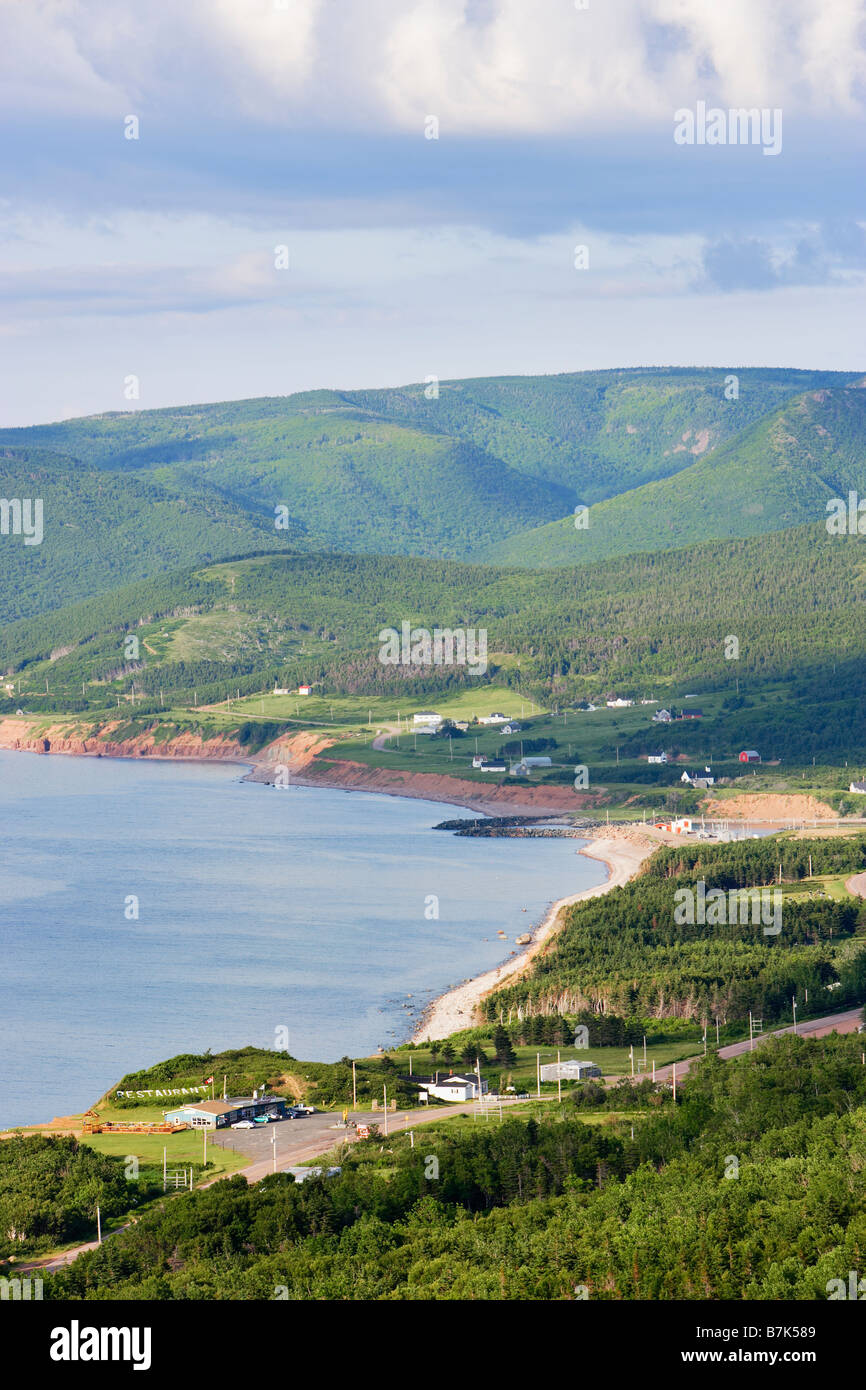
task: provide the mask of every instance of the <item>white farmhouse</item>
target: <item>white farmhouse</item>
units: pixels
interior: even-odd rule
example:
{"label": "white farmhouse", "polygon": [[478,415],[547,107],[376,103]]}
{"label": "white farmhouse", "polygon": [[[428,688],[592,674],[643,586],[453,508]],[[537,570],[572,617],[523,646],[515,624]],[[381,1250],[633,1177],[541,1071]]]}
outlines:
{"label": "white farmhouse", "polygon": [[433,711],[421,711],[413,715],[413,725],[417,728],[438,728],[443,722],[442,716]]}
{"label": "white farmhouse", "polygon": [[[479,1093],[477,1075],[452,1075],[437,1080],[433,1079],[420,1083],[420,1099],[424,1100],[431,1097],[451,1102],[463,1102],[476,1099]],[[482,1077],[481,1084],[481,1094],[487,1094],[488,1084]]]}

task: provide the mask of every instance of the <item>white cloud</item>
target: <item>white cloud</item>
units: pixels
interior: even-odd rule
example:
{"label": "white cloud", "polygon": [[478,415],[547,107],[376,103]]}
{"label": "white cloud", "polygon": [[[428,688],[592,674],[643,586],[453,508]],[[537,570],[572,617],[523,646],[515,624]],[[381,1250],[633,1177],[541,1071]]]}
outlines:
{"label": "white cloud", "polygon": [[115,115],[124,107],[166,117],[183,111],[256,118],[275,126],[420,130],[426,113],[439,115],[444,133],[540,133],[604,128],[669,118],[672,108],[702,97],[724,104],[785,105],[787,113],[852,113],[860,108],[866,76],[866,0],[725,0],[591,0],[588,10],[578,10],[572,0],[492,0],[485,6],[460,0],[289,0],[283,10],[277,0],[141,0],[0,0],[0,102],[16,110]]}

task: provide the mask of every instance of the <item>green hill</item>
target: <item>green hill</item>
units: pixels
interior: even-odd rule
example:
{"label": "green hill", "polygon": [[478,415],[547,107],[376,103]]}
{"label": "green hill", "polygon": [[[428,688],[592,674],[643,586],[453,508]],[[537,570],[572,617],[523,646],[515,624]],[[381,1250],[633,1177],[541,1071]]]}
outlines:
{"label": "green hill", "polygon": [[335,406],[329,393],[297,398],[107,416],[0,435],[1,442],[32,442],[43,449],[61,449],[90,465],[186,499],[202,491],[248,513],[258,527],[274,525],[275,507],[286,506],[293,533],[317,538],[321,546],[336,550],[467,556],[478,542],[533,527],[570,509],[572,492],[556,483],[521,474],[469,441],[375,417],[344,402]]}
{"label": "green hill", "polygon": [[709,538],[746,537],[826,519],[826,502],[830,497],[846,496],[849,488],[866,492],[866,390],[851,388],[820,389],[801,394],[672,477],[654,481],[590,507],[586,529],[578,529],[572,516],[479,550],[477,557],[490,562],[548,567],[591,562],[614,555],[687,546]]}
{"label": "green hill", "polygon": [[[336,552],[408,554],[536,565],[573,564],[611,554],[683,545],[712,536],[752,534],[812,519],[838,479],[856,475],[866,436],[860,392],[845,390],[855,374],[749,369],[739,370],[737,399],[726,397],[727,369],[633,369],[552,376],[443,381],[431,400],[423,384],[382,391],[317,391],[286,397],[104,415],[0,433],[6,496],[31,496],[27,474],[16,476],[14,460],[38,462],[46,495],[46,539],[38,555],[12,557],[11,594],[0,616],[32,614],[161,571],[239,553],[292,546]],[[572,517],[577,502],[593,506],[591,530],[575,536]],[[288,529],[273,534],[277,507]]]}
{"label": "green hill", "polygon": [[[861,537],[830,537],[821,523],[772,534],[650,555],[637,554],[556,572],[522,571],[414,558],[301,554],[249,558],[158,576],[46,615],[9,624],[0,632],[0,667],[16,684],[0,710],[110,712],[135,689],[137,711],[159,713],[163,704],[179,709],[313,681],[320,692],[341,696],[434,694],[490,681],[529,695],[548,706],[604,697],[611,690],[637,698],[651,694],[668,700],[695,692],[725,691],[729,742],[785,750],[803,757],[859,749],[866,715],[866,554]],[[380,664],[378,632],[405,620],[425,627],[480,627],[488,632],[489,663],[486,677],[470,676],[464,667],[393,667]],[[647,750],[651,713],[638,707],[624,716],[615,741],[631,756]],[[701,724],[679,726],[676,742],[685,750],[701,747]],[[725,656],[729,633],[740,641],[737,661]],[[126,656],[127,635],[139,637],[139,654]],[[606,713],[592,718],[608,729]],[[735,675],[745,693],[734,696]]]}
{"label": "green hill", "polygon": [[400,419],[470,441],[522,472],[561,484],[573,490],[573,501],[590,504],[658,478],[673,476],[800,392],[845,386],[856,374],[737,368],[738,398],[726,398],[726,384],[733,369],[640,368],[534,377],[486,378],[440,382],[438,399],[428,400],[421,385],[392,390],[343,392],[342,397],[390,419]]}
{"label": "green hill", "polygon": [[23,535],[2,536],[3,584],[0,593],[0,622],[41,614],[81,598],[102,594],[137,579],[175,569],[194,560],[205,563],[244,551],[285,548],[289,539],[297,547],[299,532],[276,532],[272,522],[251,513],[207,486],[181,491],[165,487],[154,478],[128,476],[87,466],[72,458],[40,448],[12,448],[0,446],[0,496],[6,499],[42,499],[43,533],[41,544],[25,545]]}

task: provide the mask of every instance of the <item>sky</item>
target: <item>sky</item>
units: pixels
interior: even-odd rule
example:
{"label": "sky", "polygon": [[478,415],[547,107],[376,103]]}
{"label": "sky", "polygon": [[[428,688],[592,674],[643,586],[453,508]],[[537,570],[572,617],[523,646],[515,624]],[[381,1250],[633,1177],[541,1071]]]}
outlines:
{"label": "sky", "polygon": [[[467,0],[120,0],[0,0],[0,428],[80,415],[337,387],[389,386],[438,378],[644,365],[785,366],[866,370],[862,326],[866,319],[866,0]],[[731,109],[763,112],[757,143],[739,143]]]}

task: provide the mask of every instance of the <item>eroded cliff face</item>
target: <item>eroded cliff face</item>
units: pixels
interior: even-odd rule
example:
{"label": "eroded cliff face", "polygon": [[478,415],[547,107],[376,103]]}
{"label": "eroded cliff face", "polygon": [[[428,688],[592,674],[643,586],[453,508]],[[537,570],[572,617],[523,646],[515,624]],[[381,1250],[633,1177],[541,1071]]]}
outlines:
{"label": "eroded cliff face", "polygon": [[53,755],[232,761],[252,765],[250,780],[273,784],[281,767],[288,769],[289,781],[296,779],[298,784],[382,793],[461,805],[495,814],[499,811],[517,814],[575,812],[587,814],[604,799],[599,794],[577,793],[567,786],[487,785],[451,776],[372,767],[339,758],[317,759],[318,754],[333,746],[333,739],[311,730],[281,737],[254,755],[227,734],[207,739],[193,733],[182,733],[168,739],[157,739],[151,730],[127,739],[112,739],[112,731],[122,728],[125,721],[110,722],[91,734],[77,732],[71,722],[52,724],[44,719],[8,716],[0,719],[0,748]]}
{"label": "eroded cliff face", "polygon": [[567,786],[489,785],[443,775],[370,767],[355,762],[319,759],[302,769],[302,779],[306,785],[326,785],[351,790],[362,790],[452,803],[482,809],[491,814],[504,813],[526,814],[576,812],[586,815],[604,799],[600,794],[579,794]]}
{"label": "eroded cliff face", "polygon": [[0,748],[44,754],[62,754],[74,756],[135,757],[152,757],[168,759],[216,759],[251,760],[236,740],[222,736],[206,740],[199,735],[185,733],[159,742],[151,730],[129,739],[114,740],[111,736],[112,730],[122,727],[121,723],[107,724],[92,735],[73,732],[69,724],[50,724],[45,721],[8,716],[0,720]]}

